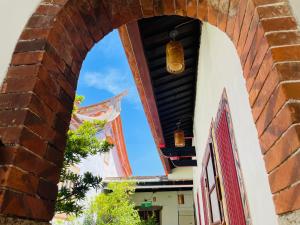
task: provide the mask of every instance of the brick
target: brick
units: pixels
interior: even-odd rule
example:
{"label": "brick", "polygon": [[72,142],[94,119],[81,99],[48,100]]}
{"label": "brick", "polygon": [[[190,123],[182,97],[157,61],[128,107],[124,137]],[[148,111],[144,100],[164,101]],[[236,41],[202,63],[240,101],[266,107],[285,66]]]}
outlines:
{"label": "brick", "polygon": [[24,92],[28,92],[34,90],[34,88],[39,79],[35,77],[26,78],[7,78],[4,82],[5,85],[3,87],[1,91],[3,93],[11,93]]}
{"label": "brick", "polygon": [[264,34],[263,30],[260,25],[258,27],[248,54],[243,68],[244,76],[247,79],[250,75],[250,71],[256,57],[257,53],[258,52],[262,52],[263,56],[264,56],[268,48],[268,45],[264,43],[266,43],[263,38]]}
{"label": "brick", "polygon": [[260,6],[273,4],[278,3],[287,2],[287,0],[253,0],[253,1],[255,5],[256,6]]}
{"label": "brick", "polygon": [[69,20],[73,22],[75,26],[77,31],[80,35],[79,35],[85,45],[87,50],[91,49],[94,44],[94,41],[89,32],[87,26],[81,16],[76,7],[71,7],[73,6],[69,5],[67,6],[66,6],[64,11],[67,13]]}
{"label": "brick", "polygon": [[63,152],[65,149],[67,137],[66,135],[60,134],[58,132],[54,132],[53,134],[52,132],[52,136],[47,137],[48,142],[55,147],[60,151]]}
{"label": "brick", "polygon": [[53,47],[57,53],[58,56],[63,59],[68,66],[71,66],[72,64],[73,58],[78,57],[76,58],[80,58],[80,56],[76,54],[76,50],[75,49],[72,45],[68,39],[67,34],[67,33],[62,26],[58,23],[56,23],[56,25],[52,32],[49,35],[48,40],[49,44],[53,46]]}
{"label": "brick", "polygon": [[297,150],[300,148],[300,128],[299,124],[294,126],[290,127],[280,138],[274,145],[266,154],[264,157],[264,159],[267,171],[269,173],[271,172],[285,160]]}
{"label": "brick", "polygon": [[[265,77],[260,77],[259,75],[257,79],[256,79],[252,89],[250,93],[250,99],[251,105],[253,105],[252,103],[254,103],[261,106],[264,106],[275,89],[280,82],[285,81],[299,80],[300,78],[300,63],[294,62],[287,62],[285,63],[276,64],[272,72],[267,77],[267,78],[264,83],[264,81]],[[255,98],[256,95],[258,95],[256,99]],[[260,92],[258,91],[261,90]],[[254,95],[253,97],[251,96]]]}
{"label": "brick", "polygon": [[[254,67],[252,68],[248,77],[246,81],[246,86],[248,91],[257,92],[259,92],[266,78],[269,74],[272,69],[273,65],[273,61],[271,51],[268,51],[264,56],[264,57],[259,67],[257,62],[256,67],[257,68]],[[257,70],[258,67],[258,71],[255,70]],[[258,61],[257,59],[256,62]],[[253,105],[252,103],[251,106]]]}
{"label": "brick", "polygon": [[[153,5],[153,0],[149,1],[142,1],[136,0],[128,1],[116,0],[112,0],[110,1],[102,1],[105,9],[107,9],[105,11],[109,18],[111,22],[112,28],[117,28],[124,24],[134,21],[135,21],[143,17],[143,15],[146,16],[144,13],[150,13],[154,16]],[[142,5],[142,11],[140,5],[140,1]]]}
{"label": "brick", "polygon": [[22,169],[22,170],[26,171],[35,175],[39,175],[39,169],[40,171],[39,164],[40,166],[43,160],[42,158],[31,152],[29,150],[22,147],[14,147],[15,151],[15,156],[13,164],[15,166]]}
{"label": "brick", "polygon": [[143,18],[152,17],[154,16],[154,7],[153,0],[141,0],[141,5]]}
{"label": "brick", "polygon": [[0,165],[11,165],[14,161],[16,156],[16,152],[17,152],[16,148],[12,147],[5,146],[1,146],[0,149]]}
{"label": "brick", "polygon": [[254,121],[258,122],[258,117],[263,117],[260,119],[265,121],[265,123],[269,123],[283,105],[284,103],[290,99],[297,100],[300,98],[300,94],[297,90],[299,83],[295,82],[289,82],[287,83],[281,83],[276,89],[265,107],[261,105],[254,104],[252,108],[252,110]]}
{"label": "brick", "polygon": [[42,61],[44,53],[44,51],[38,51],[36,52],[29,52],[19,53],[15,53],[12,58],[11,64],[16,66],[19,65],[27,65],[40,63]]}
{"label": "brick", "polygon": [[44,221],[50,221],[54,215],[54,213],[55,201],[48,201],[37,198],[32,196],[26,195],[23,196],[24,205],[29,206],[31,206],[27,208],[27,217],[36,219]]}
{"label": "brick", "polygon": [[240,0],[238,11],[237,17],[235,23],[233,35],[233,40],[232,40],[235,45],[236,47],[237,45],[241,31],[243,23],[244,17],[246,11],[247,3],[248,5],[248,0]]}
{"label": "brick", "polygon": [[274,61],[276,62],[285,61],[299,61],[300,59],[300,45],[291,45],[293,46],[276,47],[271,49]]}
{"label": "brick", "polygon": [[22,131],[20,138],[18,142],[21,146],[22,146],[39,155],[44,155],[44,154],[46,150],[46,146],[47,146],[44,140],[43,140],[37,135],[32,132],[26,128],[23,128]]}
{"label": "brick", "polygon": [[43,29],[47,28],[51,28],[53,25],[55,20],[55,16],[50,16],[38,15],[34,15],[32,16],[31,16],[26,26],[26,28],[43,28]]}
{"label": "brick", "polygon": [[80,37],[80,34],[73,23],[69,18],[69,16],[65,10],[63,14],[62,12],[60,15],[59,21],[63,28],[66,32],[70,41],[77,50],[81,58],[84,59],[89,49],[86,48],[86,45],[85,45]]}
{"label": "brick", "polygon": [[237,46],[237,50],[239,55],[241,56],[243,48],[245,44],[247,37],[248,33],[250,29],[251,22],[254,14],[254,5],[252,1],[253,0],[248,0],[246,9],[243,21],[239,38]]}
{"label": "brick", "polygon": [[[132,18],[128,21],[124,21],[127,23],[131,22],[132,21],[138,21],[136,20],[141,19],[143,18],[142,7],[141,9],[141,4],[140,0],[131,0],[133,1],[128,1],[127,4],[127,10],[129,9],[131,17]],[[118,26],[118,27],[124,24],[124,23]]]}
{"label": "brick", "polygon": [[0,205],[0,210],[1,214],[12,215],[18,216],[20,217],[24,217],[28,216],[27,213],[27,207],[29,206],[25,206],[23,200],[23,194],[19,193],[9,190],[0,190],[0,192],[2,196],[2,201]]}
{"label": "brick", "polygon": [[208,21],[211,25],[216,26],[217,24],[219,8],[219,0],[215,0],[213,1],[208,1],[208,5],[207,3],[208,9]]}
{"label": "brick", "polygon": [[37,193],[42,199],[50,200],[55,201],[57,196],[58,190],[57,184],[54,184],[43,179],[40,179],[39,181]]}
{"label": "brick", "polygon": [[230,38],[232,38],[234,30],[234,27],[238,11],[239,4],[240,0],[231,0],[230,3],[228,14],[228,18],[227,23],[226,32]]}
{"label": "brick", "polygon": [[186,1],[184,0],[174,0],[175,8],[175,14],[181,16],[187,16],[187,8]]}
{"label": "brick", "polygon": [[18,143],[20,137],[22,132],[22,128],[18,127],[4,127],[6,128],[0,127],[0,138],[2,143],[5,144],[14,144]]}
{"label": "brick", "polygon": [[288,159],[276,169],[269,175],[269,180],[272,193],[275,193],[286,188],[291,185],[300,180],[300,169],[299,171],[300,163],[300,152],[297,153],[299,154],[294,155]]}
{"label": "brick", "polygon": [[283,31],[285,32],[281,32],[271,33],[267,34],[266,37],[270,46],[275,47],[275,46],[288,45],[295,45],[300,43],[300,32],[298,31]]}
{"label": "brick", "polygon": [[[257,53],[254,59],[253,63],[249,72],[248,79],[248,80],[252,78],[255,79],[257,76],[260,68],[264,62],[265,57],[269,55],[267,54],[270,54],[269,47],[269,45],[265,38],[262,38],[259,44],[260,47],[258,48]],[[251,90],[252,86],[247,86],[248,91]],[[269,67],[272,68],[272,65]]]}
{"label": "brick", "polygon": [[44,103],[35,95],[32,95],[30,102],[28,106],[29,109],[45,121],[48,125],[52,125],[53,122],[55,117],[55,112],[54,112]]}
{"label": "brick", "polygon": [[220,0],[219,5],[219,10],[220,8],[218,15],[217,23],[217,27],[224,32],[226,31],[227,22],[229,10],[230,2],[230,0]]}
{"label": "brick", "polygon": [[19,39],[20,41],[23,40],[27,40],[42,39],[46,39],[48,36],[50,32],[50,28],[25,28],[22,33]]}
{"label": "brick", "polygon": [[14,167],[10,166],[10,167],[6,166],[2,166],[1,168],[0,166],[0,183],[1,187],[10,188],[26,193],[32,194],[36,193],[38,184],[38,178],[30,173],[24,172]]}
{"label": "brick", "polygon": [[55,4],[40,4],[36,10],[34,14],[35,15],[39,15],[54,16],[58,14],[58,12],[63,8],[59,5]]}
{"label": "brick", "polygon": [[0,111],[0,127],[17,126],[24,123],[26,116],[28,111],[23,109],[21,110],[10,110]]}
{"label": "brick", "polygon": [[47,147],[47,149],[44,157],[45,157],[46,160],[55,164],[60,168],[62,167],[62,165],[64,158],[64,153],[65,152],[61,151],[53,146],[49,144]]}
{"label": "brick", "polygon": [[53,183],[56,184],[59,182],[61,168],[60,168],[54,164],[46,160],[43,160],[39,165],[39,169],[37,172],[39,177],[41,177],[48,181]]}
{"label": "brick", "polygon": [[242,66],[244,66],[245,63],[249,52],[254,38],[258,28],[259,20],[258,15],[255,11],[251,21],[250,27],[247,36],[246,41],[240,54],[240,57]]}
{"label": "brick", "polygon": [[285,63],[276,64],[275,66],[279,74],[280,80],[299,80],[300,78],[300,62],[283,62]]}
{"label": "brick", "polygon": [[67,130],[68,132],[71,116],[71,114],[70,114],[68,119],[65,119],[68,121],[66,121],[58,116],[56,117],[53,125],[54,129],[60,133],[61,134],[66,134]]}
{"label": "brick", "polygon": [[253,87],[250,92],[249,95],[249,99],[251,107],[255,104],[262,107],[267,103],[271,95],[274,91],[276,87],[278,84],[277,79],[278,81],[278,75],[276,69],[274,69],[269,73],[262,74],[260,73],[254,83]]}
{"label": "brick", "polygon": [[269,5],[262,7],[258,7],[257,9],[259,16],[260,19],[271,18],[277,17],[281,17],[292,16],[292,14],[289,6],[288,3],[285,3],[281,4]]}
{"label": "brick", "polygon": [[261,135],[260,138],[261,148],[263,153],[266,153],[279,137],[292,125],[300,122],[300,104],[294,103],[288,103],[284,105],[284,106],[272,121],[269,125],[265,125],[269,123],[265,121],[265,123],[261,120],[256,123],[256,125],[259,135]]}
{"label": "brick", "polygon": [[23,194],[18,193],[11,190],[3,190],[2,192],[3,198],[3,202],[0,206],[0,210],[1,214],[18,216],[19,217],[33,219],[40,221],[49,221],[53,218],[54,210],[55,201],[48,201],[37,198],[29,195]]}
{"label": "brick", "polygon": [[25,65],[23,66],[15,66],[9,67],[6,77],[9,78],[21,78],[28,77],[37,76],[38,72],[40,68],[40,65]]}
{"label": "brick", "polygon": [[[89,2],[92,7],[94,16],[97,23],[97,26],[94,28],[97,33],[97,30],[101,29],[103,35],[104,35],[110,32],[113,28],[112,29],[112,24],[110,20],[105,11],[104,5],[100,2],[96,0],[89,0]],[[98,27],[100,28],[97,28]]]}
{"label": "brick", "polygon": [[300,183],[296,184],[296,185],[284,190],[273,197],[275,205],[276,213],[280,215],[281,214],[290,212],[296,210],[300,208]]}
{"label": "brick", "polygon": [[187,0],[186,5],[187,15],[188,17],[197,18],[197,0]]}
{"label": "brick", "polygon": [[[174,15],[175,13],[175,9],[174,0],[167,0],[163,1],[159,0],[153,0],[153,4],[154,14],[155,16],[166,15]],[[190,12],[191,14],[193,13],[191,12]],[[197,11],[197,8],[196,9]],[[197,12],[196,13],[197,15]]]}
{"label": "brick", "polygon": [[201,0],[203,1],[199,1],[198,4],[198,18],[203,21],[207,21],[208,13],[208,0]]}
{"label": "brick", "polygon": [[45,52],[42,63],[43,67],[47,69],[50,72],[56,74],[64,73],[68,67],[68,66],[64,61],[58,54],[54,48],[53,50],[49,50],[46,52]]}
{"label": "brick", "polygon": [[8,94],[0,94],[0,110],[9,109],[15,109],[27,107],[31,101],[32,93],[12,93]]}
{"label": "brick", "polygon": [[[90,3],[86,0],[82,1],[75,1],[72,3],[72,7],[76,7],[81,16],[81,17],[85,23],[88,30],[92,37],[94,41],[97,41],[103,37],[103,33],[101,27],[98,25],[102,23],[101,22],[97,22],[95,17],[93,9]],[[101,1],[97,4],[102,4]]]}
{"label": "brick", "polygon": [[34,39],[32,40],[20,41],[18,42],[14,51],[16,53],[24,52],[35,51],[41,51],[46,50],[46,49],[48,45],[47,41],[44,39]]}
{"label": "brick", "polygon": [[28,110],[26,117],[26,118],[23,124],[29,129],[43,139],[47,139],[45,138],[47,137],[49,132],[51,133],[52,131],[51,129],[42,118],[39,117],[35,114],[29,111]]}
{"label": "brick", "polygon": [[266,33],[267,32],[277,31],[284,30],[295,30],[297,29],[297,25],[296,21],[294,17],[279,17],[277,18],[271,18],[262,20],[261,23]]}

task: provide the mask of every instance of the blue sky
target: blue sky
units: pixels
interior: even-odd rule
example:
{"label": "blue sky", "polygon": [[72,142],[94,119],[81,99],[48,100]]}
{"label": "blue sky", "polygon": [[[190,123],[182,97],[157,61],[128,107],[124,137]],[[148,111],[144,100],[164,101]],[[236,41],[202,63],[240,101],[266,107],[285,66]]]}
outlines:
{"label": "blue sky", "polygon": [[115,95],[127,89],[129,90],[129,94],[123,99],[121,115],[123,126],[123,130],[128,154],[130,162],[134,175],[144,176],[149,175],[163,175],[164,171],[156,149],[154,141],[142,107],[126,57],[123,47],[116,29],[94,46],[87,56],[83,64],[80,75],[77,91],[78,95],[85,95],[85,100],[82,105],[88,105],[102,101]]}

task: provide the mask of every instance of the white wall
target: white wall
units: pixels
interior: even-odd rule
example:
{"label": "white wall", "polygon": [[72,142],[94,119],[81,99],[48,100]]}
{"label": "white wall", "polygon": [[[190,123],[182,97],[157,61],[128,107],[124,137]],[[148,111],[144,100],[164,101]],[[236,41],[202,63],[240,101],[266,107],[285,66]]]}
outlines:
{"label": "white wall", "polygon": [[[256,128],[253,121],[246,88],[238,55],[234,46],[230,39],[221,31],[210,25],[204,22],[202,34],[198,68],[197,92],[196,99],[194,127],[195,144],[197,151],[198,166],[200,165],[207,142],[212,118],[215,118],[219,105],[222,94],[224,88],[226,88],[233,124],[236,142],[239,153],[241,166],[248,198],[252,221],[254,225],[273,225],[277,224],[277,216],[276,216],[263,159],[260,148]],[[201,168],[199,167],[194,172],[195,174],[194,189],[195,193],[199,187],[199,180]]]}
{"label": "white wall", "polygon": [[41,0],[0,0],[0,28],[1,32],[0,39],[0,85],[1,85],[6,74],[8,66],[10,62],[14,48],[19,37],[28,20],[38,5]]}
{"label": "white wall", "polygon": [[290,3],[294,14],[296,18],[298,23],[298,27],[299,27],[300,15],[300,1],[298,0],[290,0]]}
{"label": "white wall", "polygon": [[193,171],[192,167],[183,167],[179,168],[176,168],[172,169],[171,173],[169,174],[168,175],[168,179],[171,180],[192,180],[193,178]]}
{"label": "white wall", "polygon": [[[146,200],[151,201],[155,196],[156,198],[156,202],[153,202],[153,206],[162,206],[161,217],[162,223],[160,224],[165,225],[178,225],[178,212],[181,212],[187,214],[188,212],[193,215],[194,211],[193,206],[193,195],[192,191],[171,191],[167,192],[154,192],[156,193],[148,192],[136,192],[133,197],[133,200],[137,206],[140,206],[142,202]],[[185,204],[181,205],[178,205],[178,201],[177,196],[179,194],[184,194],[184,198]]]}

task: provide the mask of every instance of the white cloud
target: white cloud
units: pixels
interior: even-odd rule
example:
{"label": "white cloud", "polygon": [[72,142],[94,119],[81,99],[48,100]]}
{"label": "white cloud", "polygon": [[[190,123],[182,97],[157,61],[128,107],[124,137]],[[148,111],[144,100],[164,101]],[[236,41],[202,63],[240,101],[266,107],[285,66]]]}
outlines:
{"label": "white cloud", "polygon": [[108,69],[104,72],[85,72],[83,75],[83,80],[86,85],[90,87],[97,88],[97,89],[106,91],[111,93],[114,95],[116,95],[124,91],[124,90],[128,90],[128,95],[125,97],[129,102],[137,105],[140,104],[139,96],[138,96],[135,85],[130,79],[128,74],[121,71],[117,69],[111,69]]}

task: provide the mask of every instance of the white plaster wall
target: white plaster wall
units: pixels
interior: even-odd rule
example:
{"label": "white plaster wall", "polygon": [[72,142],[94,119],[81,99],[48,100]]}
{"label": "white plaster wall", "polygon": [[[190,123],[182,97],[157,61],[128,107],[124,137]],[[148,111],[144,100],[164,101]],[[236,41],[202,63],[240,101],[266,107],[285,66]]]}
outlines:
{"label": "white plaster wall", "polygon": [[299,27],[300,15],[300,0],[290,0],[290,3],[294,14],[297,20],[298,24]]}
{"label": "white plaster wall", "polygon": [[193,178],[193,171],[192,167],[182,167],[180,168],[176,168],[172,169],[171,173],[169,174],[168,175],[168,179],[171,180],[178,180],[182,179],[187,180],[192,180]]}
{"label": "white plaster wall", "polygon": [[[156,198],[156,202],[153,202],[153,206],[162,206],[161,216],[162,224],[163,225],[178,225],[178,214],[180,211],[182,216],[182,214],[189,215],[193,215],[194,211],[193,206],[193,192],[191,191],[171,191],[167,192],[154,192],[156,193],[148,192],[136,192],[133,197],[134,204],[135,203],[138,207],[143,202],[146,200],[151,201],[155,196]],[[179,194],[184,194],[185,204],[181,205],[178,205],[178,201],[177,196]]]}
{"label": "white plaster wall", "polygon": [[10,62],[14,48],[20,35],[28,20],[38,5],[41,0],[0,0],[0,28],[1,32],[0,39],[0,85],[1,85],[6,74],[8,66]]}
{"label": "white plaster wall", "polygon": [[[194,127],[195,144],[197,151],[198,166],[200,165],[207,142],[212,118],[215,118],[219,105],[223,90],[225,87],[227,92],[237,147],[239,152],[241,166],[248,198],[252,221],[254,225],[273,225],[277,224],[277,218],[274,207],[262,156],[258,140],[256,128],[254,124],[248,99],[248,94],[246,88],[238,55],[234,46],[230,39],[221,31],[205,22],[203,28],[199,58],[197,88]],[[195,193],[199,188],[199,180],[201,167],[194,169],[195,179],[194,183],[195,187]],[[196,203],[196,196],[194,198]]]}

